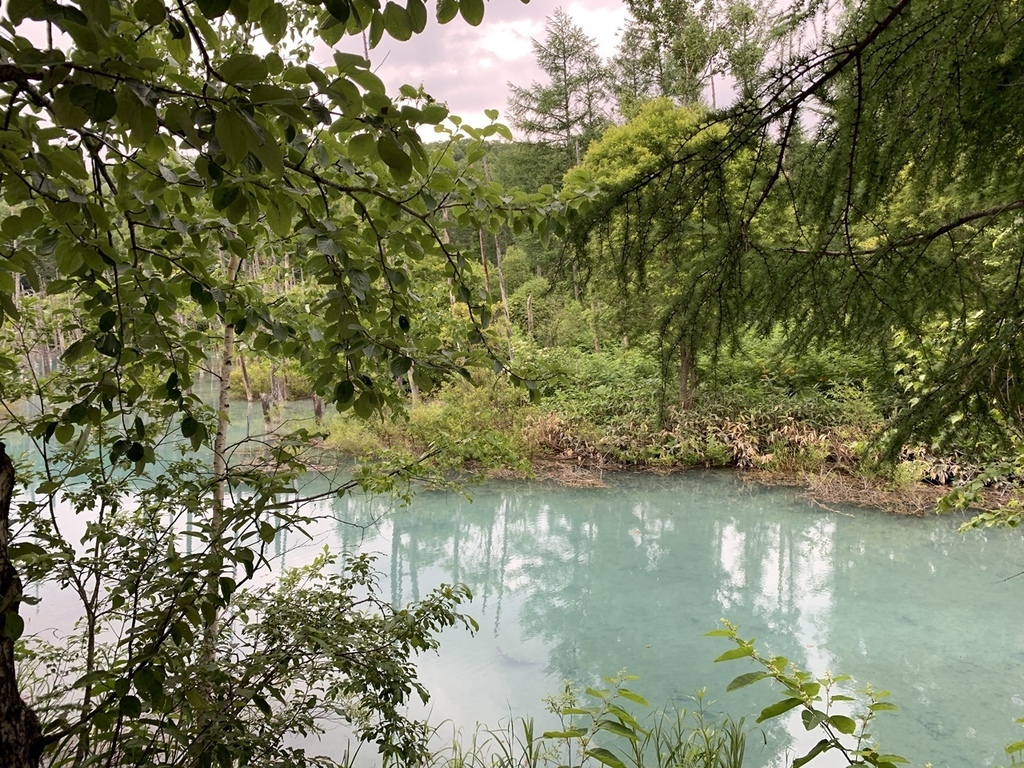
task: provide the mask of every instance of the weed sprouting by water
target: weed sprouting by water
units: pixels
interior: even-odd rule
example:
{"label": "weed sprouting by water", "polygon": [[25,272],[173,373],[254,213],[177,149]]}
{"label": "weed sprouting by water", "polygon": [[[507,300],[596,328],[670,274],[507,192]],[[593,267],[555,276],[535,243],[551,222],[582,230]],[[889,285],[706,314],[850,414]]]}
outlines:
{"label": "weed sprouting by water", "polygon": [[[711,719],[708,709],[712,703],[701,688],[692,696],[693,708],[653,710],[643,697],[625,686],[637,677],[620,672],[617,676],[604,678],[609,688],[587,687],[582,694],[568,682],[561,693],[545,699],[546,708],[558,718],[560,728],[538,734],[535,721],[531,717],[513,718],[497,728],[479,727],[466,739],[456,732],[445,748],[434,753],[431,768],[596,768],[602,765],[611,768],[667,768],[681,766],[696,768],[739,768],[743,764],[747,735],[743,719]],[[647,710],[635,715],[629,710],[637,707]]]}

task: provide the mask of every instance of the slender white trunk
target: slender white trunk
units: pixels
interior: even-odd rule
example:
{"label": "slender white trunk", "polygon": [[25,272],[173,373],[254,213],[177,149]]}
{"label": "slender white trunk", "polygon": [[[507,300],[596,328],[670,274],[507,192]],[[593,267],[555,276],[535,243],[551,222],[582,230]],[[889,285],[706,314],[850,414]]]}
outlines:
{"label": "slender white trunk", "polygon": [[[218,419],[213,448],[213,502],[211,514],[211,547],[216,554],[223,548],[225,498],[227,487],[227,458],[226,454],[230,399],[230,377],[234,362],[234,349],[235,329],[233,324],[225,322],[219,382],[217,415]],[[212,660],[220,627],[218,616],[206,625],[205,652],[208,660]],[[233,252],[227,270],[227,284],[234,284],[242,259]],[[219,591],[219,569],[212,569],[209,578],[208,589],[212,595]]]}

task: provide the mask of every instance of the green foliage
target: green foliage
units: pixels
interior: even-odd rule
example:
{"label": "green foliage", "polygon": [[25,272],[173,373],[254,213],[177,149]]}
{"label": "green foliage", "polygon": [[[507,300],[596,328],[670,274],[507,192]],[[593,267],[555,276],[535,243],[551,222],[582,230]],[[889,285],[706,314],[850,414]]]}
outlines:
{"label": "green foliage", "polygon": [[595,425],[649,432],[656,428],[661,401],[661,387],[657,364],[651,357],[638,350],[619,350],[603,353],[591,353],[561,349],[556,352],[538,354],[534,363],[541,392],[568,422],[583,420]]}
{"label": "green foliage", "polygon": [[[575,249],[587,265],[591,283],[603,296],[613,295],[622,332],[634,337],[652,333],[657,340],[666,382],[685,364],[677,359],[694,360],[700,352],[733,341],[754,318],[744,297],[749,282],[758,280],[756,264],[741,274],[722,263],[741,245],[730,232],[735,208],[750,192],[743,180],[750,162],[743,154],[732,158],[703,184],[693,184],[688,171],[674,159],[680,155],[697,164],[720,155],[729,135],[723,127],[709,122],[699,107],[680,107],[664,97],[644,104],[627,124],[609,129],[590,149],[582,165],[565,177],[568,186],[594,181],[603,191],[580,205],[572,221]],[[685,370],[680,378],[692,384],[693,370]],[[686,407],[688,396],[680,386],[680,403]]]}
{"label": "green foliage", "polygon": [[[65,485],[64,497],[89,524],[75,547],[63,536],[60,519],[51,522],[46,496],[19,504],[22,521],[49,531],[45,547],[23,545],[16,555],[26,577],[35,583],[55,571],[89,597],[88,612],[57,642],[33,637],[21,662],[26,678],[35,678],[33,702],[43,721],[72,731],[74,737],[55,741],[46,754],[46,766],[74,766],[90,755],[112,755],[131,765],[232,765],[238,760],[301,766],[307,762],[301,751],[285,745],[288,734],[316,733],[332,718],[348,722],[359,739],[375,743],[382,753],[399,762],[420,759],[426,750],[424,728],[403,712],[410,695],[427,696],[415,679],[414,654],[437,647],[436,633],[455,624],[476,627],[456,609],[471,596],[464,587],[441,586],[418,604],[399,608],[377,597],[376,576],[369,558],[322,555],[312,565],[284,574],[279,584],[261,585],[257,575],[280,531],[309,522],[285,505],[267,505],[262,497],[239,498],[234,534],[219,546],[210,538],[215,527],[204,511],[212,505],[209,486],[203,487],[200,463],[192,459],[175,462],[155,478],[105,475],[105,461],[80,459],[70,466],[81,478],[75,485],[55,479],[37,486],[46,494],[50,483]],[[282,470],[275,477],[282,491],[288,482]],[[223,563],[214,572],[211,590],[209,562]],[[55,457],[64,463],[73,456],[67,449]]]}
{"label": "green foliage", "polygon": [[648,711],[649,705],[643,697],[625,686],[638,678],[622,673],[604,680],[608,688],[588,687],[582,695],[568,682],[562,693],[545,699],[548,710],[559,718],[560,728],[538,735],[532,718],[512,719],[504,729],[479,730],[468,745],[455,737],[448,751],[440,753],[434,762],[439,768],[576,768],[601,765],[611,768],[672,768],[677,765],[698,768],[740,768],[743,762],[746,738],[744,722],[726,718],[717,723],[711,719],[703,690],[693,697],[694,710]]}
{"label": "green foliage", "polygon": [[489,469],[527,469],[526,447],[522,437],[523,411],[530,399],[524,388],[514,386],[503,376],[480,373],[475,382],[458,379],[444,386],[433,402],[410,412],[408,424],[402,430],[413,445],[433,454],[432,460],[442,468],[459,468],[466,466]]}
{"label": "green foliage", "polygon": [[661,0],[627,0],[630,16],[612,64],[612,87],[622,115],[628,119],[634,115],[638,106],[651,98],[668,97],[685,104],[702,103],[715,96],[714,77],[729,74],[745,97],[751,95],[758,84],[769,35],[771,6],[762,0],[696,0],[687,4]]}
{"label": "green foliage", "polygon": [[[310,397],[313,392],[311,382],[303,373],[296,361],[290,360],[280,369],[271,361],[259,359],[257,360],[246,360],[246,368],[252,393],[258,398],[261,393],[272,393],[279,388],[286,389],[289,399],[304,399]],[[230,377],[231,395],[235,398],[245,398],[246,392],[242,369],[239,365],[233,369]],[[276,387],[272,380],[272,376],[278,380]]]}
{"label": "green foliage", "polygon": [[518,289],[534,278],[527,256],[523,250],[516,246],[510,246],[505,253],[503,260],[503,267],[507,293],[514,296]]}
{"label": "green foliage", "polygon": [[370,423],[347,413],[333,413],[326,418],[323,426],[326,434],[324,444],[327,449],[349,456],[362,457],[372,455],[380,446],[380,442]]}
{"label": "green foliage", "polygon": [[881,753],[868,730],[877,713],[898,709],[895,705],[887,701],[888,693],[884,691],[877,692],[868,687],[859,692],[863,695],[862,710],[853,717],[841,711],[857,701],[837,686],[850,680],[848,676],[828,674],[817,679],[782,656],[762,656],[753,645],[754,640],[741,640],[736,626],[723,619],[723,628],[709,632],[708,636],[724,637],[733,642],[735,647],[721,654],[715,662],[748,658],[761,669],[738,676],[726,688],[731,691],[768,679],[775,681],[781,690],[783,698],[764,708],[756,721],[760,723],[777,717],[798,708],[806,731],[819,731],[822,737],[809,752],[793,761],[794,768],[800,768],[822,754],[829,752],[838,753],[844,763],[853,766],[869,765],[878,768],[891,768],[909,762],[901,756]]}
{"label": "green foliage", "polygon": [[534,327],[533,338],[540,347],[553,348],[571,348],[584,349],[593,347],[593,336],[583,307],[577,302],[569,300],[543,277],[532,277],[519,286],[509,297],[509,310],[511,319],[523,336],[529,335],[529,318],[532,313]]}
{"label": "green foliage", "polygon": [[[884,423],[871,395],[853,384],[832,385],[832,380],[818,381],[817,373],[836,373],[825,365],[815,371],[814,386],[795,391],[782,385],[786,378],[765,376],[761,360],[743,354],[719,364],[717,381],[707,381],[698,387],[691,409],[666,408],[659,363],[654,356],[637,348],[597,354],[561,349],[536,351],[525,361],[537,383],[540,409],[549,415],[536,418],[527,432],[536,449],[618,463],[676,467],[695,466],[737,466],[792,471],[803,470],[815,472],[830,466],[852,471],[860,465],[857,443],[868,440]],[[810,381],[792,372],[793,382]],[[799,371],[800,357],[789,361]]]}
{"label": "green foliage", "polygon": [[576,691],[568,684],[563,694],[547,699],[549,709],[560,718],[560,729],[543,733],[543,738],[560,742],[559,753],[563,764],[572,767],[600,764],[613,768],[683,765],[699,768],[738,768],[742,765],[745,747],[744,723],[727,718],[718,726],[709,722],[702,690],[694,698],[698,708],[692,712],[663,713],[648,728],[630,712],[630,705],[649,706],[644,698],[624,685],[639,678],[621,672],[614,677],[604,678],[610,688],[587,687],[584,693],[590,701],[589,705],[581,701]]}
{"label": "green foliage", "polygon": [[[705,116],[673,142],[660,142],[649,104],[632,111],[619,136],[611,130],[603,142],[611,154],[584,163],[602,189],[574,223],[573,239],[595,265],[613,264],[619,279],[658,308],[659,329],[670,345],[723,349],[748,327],[781,328],[796,349],[816,339],[863,347],[887,346],[894,333],[931,345],[937,354],[918,362],[919,391],[903,409],[893,445],[941,436],[953,417],[1019,434],[1024,402],[1020,334],[1021,179],[1013,174],[1021,138],[1020,99],[1006,99],[1007,89],[1019,88],[1020,4],[962,0],[925,4],[861,0],[837,15],[818,2],[793,2],[768,37],[757,30],[757,10],[727,3],[631,3],[637,52],[665,62],[671,44],[688,40],[714,49],[712,35],[688,34],[726,5],[743,43],[726,57],[737,71],[758,58],[758,48],[776,45],[773,62],[733,106]],[[712,73],[715,54],[695,44],[682,51],[698,62],[692,73]],[[636,146],[656,149],[647,157]]]}
{"label": "green foliage", "polygon": [[836,343],[793,350],[781,330],[777,328],[767,336],[751,333],[744,334],[736,344],[719,351],[707,364],[709,385],[727,387],[739,384],[759,384],[794,394],[806,393],[812,391],[827,393],[834,389],[856,387],[881,396],[892,384],[884,349],[856,350]]}
{"label": "green foliage", "polygon": [[[24,651],[60,665],[49,689],[35,688],[30,704],[40,710],[49,765],[301,765],[311,762],[283,741],[288,733],[309,731],[325,708],[353,720],[356,738],[373,741],[390,762],[415,762],[422,757],[421,729],[399,709],[418,687],[410,655],[433,647],[435,632],[461,620],[453,609],[469,594],[450,587],[407,609],[379,602],[366,566],[353,560],[338,578],[320,574],[278,593],[245,591],[267,576],[267,549],[279,531],[304,527],[295,483],[315,462],[313,434],[299,426],[264,439],[229,440],[228,384],[239,352],[252,361],[267,360],[341,411],[362,419],[404,408],[405,394],[395,382],[410,376],[422,391],[491,359],[482,344],[492,308],[471,264],[448,238],[447,225],[477,231],[550,229],[565,204],[502,190],[480,166],[490,137],[511,135],[503,125],[467,126],[418,87],[389,94],[364,57],[335,50],[330,65],[312,58],[345,36],[405,40],[426,28],[428,10],[422,1],[326,0],[322,3],[203,0],[169,6],[150,0],[101,0],[73,5],[30,1],[6,3],[0,27],[0,89],[6,112],[0,151],[4,220],[0,232],[0,401],[4,431],[30,443],[39,471],[18,470],[34,494],[16,507],[14,551],[29,593],[73,595],[74,652],[60,656],[29,639]],[[413,471],[405,457],[330,490],[392,488]],[[437,20],[481,23],[483,0],[440,0]],[[221,385],[213,405],[203,402],[196,385],[210,365]],[[15,626],[17,604],[3,602],[3,626]],[[419,131],[434,130],[442,142],[427,148]]]}
{"label": "green foliage", "polygon": [[[1005,751],[1010,758],[1012,762],[1011,768],[1024,764],[1024,740],[1019,740],[1008,744],[1005,748]],[[1017,718],[1015,722],[1024,726],[1024,718]]]}
{"label": "green foliage", "polygon": [[408,461],[419,461],[421,471],[428,472],[465,469],[477,472],[507,470],[526,472],[529,467],[526,442],[523,435],[529,405],[529,396],[524,388],[511,384],[505,376],[480,372],[472,382],[461,378],[444,385],[426,403],[410,408],[405,419],[361,421],[342,413],[327,420],[326,448],[366,459],[396,451]]}
{"label": "green foliage", "polygon": [[[1018,449],[1015,461],[994,462],[978,472],[967,481],[957,486],[939,500],[937,512],[941,514],[956,510],[964,510],[981,505],[986,487],[997,485],[1012,485],[1019,486],[1022,473],[1022,453]],[[1004,505],[978,513],[960,525],[961,533],[971,530],[998,527],[1016,528],[1022,523],[1022,510],[1020,500],[1011,498]]]}
{"label": "green foliage", "polygon": [[562,149],[563,157],[561,168],[563,172],[578,162],[589,143],[605,122],[601,107],[605,84],[605,74],[595,41],[573,22],[566,12],[559,8],[546,21],[544,42],[533,40],[532,44],[538,65],[551,81],[547,84],[534,83],[529,87],[510,86],[509,108],[513,124],[530,137]]}

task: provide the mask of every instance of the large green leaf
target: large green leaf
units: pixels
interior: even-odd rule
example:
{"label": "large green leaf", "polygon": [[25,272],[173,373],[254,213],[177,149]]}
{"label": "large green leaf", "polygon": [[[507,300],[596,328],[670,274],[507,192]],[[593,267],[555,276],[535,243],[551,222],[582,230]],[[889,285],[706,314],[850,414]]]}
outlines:
{"label": "large green leaf", "polygon": [[798,698],[787,698],[766,707],[762,710],[756,721],[759,723],[775,717],[801,705],[804,702]]}
{"label": "large green leaf", "polygon": [[830,740],[822,739],[807,753],[803,756],[795,759],[792,764],[792,768],[799,768],[808,763],[820,754],[830,749],[835,746]]}
{"label": "large green leaf", "polygon": [[459,11],[465,21],[472,26],[478,26],[483,20],[485,9],[484,0],[459,0]]}
{"label": "large green leaf", "polygon": [[753,654],[753,648],[749,646],[738,646],[724,652],[713,661],[718,662],[732,660],[740,658],[751,657]]}
{"label": "large green leaf", "polygon": [[118,103],[114,94],[107,90],[102,89],[90,84],[79,84],[71,87],[69,94],[70,102],[84,111],[93,122],[105,122],[109,120],[117,113]]}
{"label": "large green leaf", "polygon": [[396,3],[389,0],[386,5],[383,12],[383,21],[386,31],[394,38],[401,41],[406,41],[410,39],[413,32],[412,21],[407,10]]}
{"label": "large green leaf", "polygon": [[377,142],[377,150],[381,158],[388,166],[397,180],[404,183],[411,177],[412,167],[412,160],[392,134],[386,132],[379,136]]}
{"label": "large green leaf", "polygon": [[732,691],[744,687],[759,681],[769,676],[764,672],[752,672],[743,674],[733,679],[727,686],[726,691]]}
{"label": "large green leaf", "polygon": [[197,0],[197,5],[205,17],[209,19],[215,19],[219,18],[225,14],[231,5],[231,0]]}
{"label": "large green leaf", "polygon": [[853,734],[856,730],[856,721],[848,716],[839,714],[829,716],[828,722],[841,733],[849,735]]}
{"label": "large green leaf", "polygon": [[132,144],[138,147],[145,146],[158,130],[158,116],[155,108],[142,102],[132,89],[127,86],[122,86],[118,91],[117,97],[118,105],[118,115],[121,121],[129,130]]}
{"label": "large green leaf", "polygon": [[268,72],[267,66],[262,57],[249,53],[242,53],[231,56],[219,66],[219,71],[226,81],[233,83],[247,84],[261,82],[267,78]]}
{"label": "large green leaf", "polygon": [[166,8],[161,0],[136,0],[132,7],[133,14],[141,21],[147,24],[152,25],[158,24],[162,22],[166,19],[167,13]]}
{"label": "large green leaf", "polygon": [[260,24],[264,37],[273,45],[281,41],[287,32],[288,24],[288,13],[284,5],[278,2],[273,2],[261,13]]}
{"label": "large green leaf", "polygon": [[412,27],[412,31],[417,34],[422,33],[425,29],[428,17],[426,6],[423,0],[408,0],[407,5],[407,9],[410,19]]}
{"label": "large green leaf", "polygon": [[598,747],[586,750],[585,754],[595,759],[610,768],[626,768],[621,759],[605,748]]}
{"label": "large green leaf", "polygon": [[441,24],[446,24],[453,20],[459,13],[459,4],[458,0],[438,0],[436,7],[436,15],[437,21]]}
{"label": "large green leaf", "polygon": [[267,140],[254,143],[250,150],[260,161],[264,168],[273,176],[278,178],[284,175],[285,168],[281,145],[275,140],[268,138]]}
{"label": "large green leaf", "polygon": [[345,0],[324,0],[324,7],[334,19],[342,23],[348,21],[351,11],[350,4]]}
{"label": "large green leaf", "polygon": [[252,132],[244,119],[231,108],[223,110],[216,115],[215,132],[220,147],[234,164],[242,161],[251,148]]}

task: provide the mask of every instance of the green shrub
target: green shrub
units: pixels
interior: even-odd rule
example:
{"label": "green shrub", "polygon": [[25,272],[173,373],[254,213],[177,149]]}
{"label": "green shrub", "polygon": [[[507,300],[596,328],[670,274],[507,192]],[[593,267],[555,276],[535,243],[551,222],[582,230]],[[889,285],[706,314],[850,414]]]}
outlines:
{"label": "green shrub", "polygon": [[534,338],[540,347],[557,348],[560,353],[574,348],[593,349],[593,337],[585,310],[579,303],[559,292],[552,290],[549,281],[542,277],[532,277],[509,296],[510,318],[523,334],[528,334],[528,314],[532,311],[534,323]]}
{"label": "green shrub", "polygon": [[[313,393],[311,382],[300,370],[297,362],[291,360],[283,364],[278,364],[273,374],[287,384],[288,399],[303,399],[311,397]],[[272,389],[271,374],[274,364],[264,359],[246,359],[246,367],[253,395],[258,397],[260,393],[270,393]],[[231,396],[237,398],[244,398],[246,393],[241,364],[232,369],[230,380]]]}
{"label": "green shrub", "polygon": [[354,416],[350,413],[332,413],[325,418],[322,428],[327,434],[324,443],[325,447],[343,454],[354,456],[367,456],[373,454],[381,445],[380,438],[367,422]]}
{"label": "green shrub", "polygon": [[783,333],[777,331],[766,337],[746,333],[735,348],[723,351],[714,362],[712,379],[715,383],[722,384],[765,382],[773,387],[792,394],[814,390],[826,392],[838,386],[868,382],[873,389],[882,390],[891,383],[892,376],[884,359],[876,352],[868,353],[857,351],[849,345],[834,344],[806,347],[797,352],[788,346]]}
{"label": "green shrub", "polygon": [[475,384],[459,379],[444,385],[433,401],[410,411],[407,423],[397,425],[398,431],[405,434],[410,444],[419,451],[433,451],[436,455],[434,460],[443,467],[458,468],[469,464],[492,469],[505,468],[524,470],[528,467],[526,444],[522,432],[529,403],[527,391],[511,384],[506,377],[490,373],[479,375]]}

